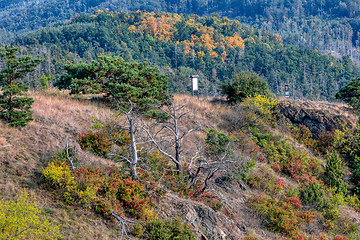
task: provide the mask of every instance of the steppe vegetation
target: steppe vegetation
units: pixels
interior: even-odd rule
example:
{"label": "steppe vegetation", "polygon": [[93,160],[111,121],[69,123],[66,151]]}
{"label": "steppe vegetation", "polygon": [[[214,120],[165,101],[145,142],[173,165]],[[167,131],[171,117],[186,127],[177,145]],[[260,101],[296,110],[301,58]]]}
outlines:
{"label": "steppe vegetation", "polygon": [[[128,150],[122,145],[111,140],[116,133],[107,131],[107,123],[113,123],[116,113],[108,102],[89,96],[70,96],[65,92],[50,89],[42,92],[29,92],[28,97],[34,98],[33,111],[34,121],[23,128],[12,128],[1,122],[2,175],[1,192],[4,200],[15,200],[21,195],[25,188],[32,200],[42,207],[39,216],[46,216],[53,226],[57,226],[64,239],[91,238],[112,239],[121,234],[122,230],[113,214],[119,217],[128,235],[134,238],[159,239],[172,239],[177,234],[183,239],[195,239],[189,226],[180,224],[182,219],[162,219],[163,213],[155,211],[165,195],[171,194],[210,206],[215,211],[223,212],[231,221],[241,221],[241,211],[236,206],[227,203],[231,198],[244,197],[247,203],[245,207],[263,220],[243,235],[244,239],[261,239],[260,229],[279,234],[277,238],[301,239],[356,239],[359,233],[357,220],[360,202],[356,196],[356,168],[352,167],[356,160],[348,161],[351,157],[355,158],[355,149],[349,144],[356,144],[356,130],[336,131],[330,136],[325,149],[333,149],[332,154],[322,151],[324,142],[320,140],[311,140],[309,135],[299,134],[300,128],[289,127],[277,121],[268,106],[268,100],[262,97],[249,98],[235,106],[229,106],[222,99],[198,98],[182,95],[174,95],[174,105],[186,105],[182,110],[187,113],[181,121],[183,128],[197,129],[184,140],[183,165],[183,174],[179,175],[172,161],[150,145],[143,145],[139,154],[139,181],[132,180],[126,165],[96,149],[106,150],[111,144],[111,150],[126,155]],[[72,161],[76,169],[72,171],[66,159],[66,136],[70,146],[67,150],[78,149]],[[344,183],[343,174],[349,175],[348,169],[353,172],[351,182]],[[128,140],[128,133],[122,132],[116,139]],[[241,123],[234,121],[236,114],[241,114],[243,118]],[[337,148],[346,160],[341,160],[336,153]],[[155,121],[145,118],[145,122],[149,125]],[[295,140],[308,146],[295,144]],[[82,145],[84,141],[94,145]],[[206,189],[201,190],[206,180]],[[198,154],[198,160],[191,159]]]}

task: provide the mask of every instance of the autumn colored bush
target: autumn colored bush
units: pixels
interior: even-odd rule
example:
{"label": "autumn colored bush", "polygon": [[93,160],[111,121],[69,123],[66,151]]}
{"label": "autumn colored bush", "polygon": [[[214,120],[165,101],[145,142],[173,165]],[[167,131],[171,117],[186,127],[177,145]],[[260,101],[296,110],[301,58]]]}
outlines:
{"label": "autumn colored bush", "polygon": [[95,133],[91,131],[90,131],[86,133],[79,133],[78,140],[79,144],[82,149],[86,149],[91,151],[95,154],[99,156],[106,156],[109,152],[112,144],[111,143],[104,133],[98,132]]}
{"label": "autumn colored bush", "polygon": [[301,210],[302,206],[297,198],[286,198],[282,200],[275,198],[268,197],[263,195],[258,196],[253,196],[249,198],[249,206],[257,212],[265,215],[267,219],[267,227],[273,231],[282,233],[289,237],[296,237],[302,235],[300,228],[301,224],[305,223],[308,224],[314,220],[315,214],[309,211],[305,211]]}
{"label": "autumn colored bush", "polygon": [[280,170],[290,176],[296,180],[303,182],[308,182],[313,177],[318,177],[321,173],[323,171],[320,160],[316,158],[310,157],[307,152],[303,151],[298,151],[286,140],[281,140],[275,141],[264,142],[262,149],[268,156],[269,162],[276,168],[273,170]]}
{"label": "autumn colored bush", "polygon": [[280,178],[271,173],[271,171],[265,168],[262,168],[259,172],[255,173],[251,173],[247,179],[247,183],[248,183],[250,187],[260,189],[265,193],[271,195],[275,195],[282,194],[284,190],[285,184]]}
{"label": "autumn colored bush", "polygon": [[319,136],[317,145],[317,149],[321,154],[325,154],[328,152],[333,152],[331,151],[335,150],[336,146],[334,136],[335,138],[335,130],[332,130],[320,135]]}
{"label": "autumn colored bush", "polygon": [[341,235],[336,235],[334,238],[334,240],[348,240],[348,238],[347,237],[339,236]]}
{"label": "autumn colored bush", "polygon": [[62,238],[59,226],[53,226],[50,222],[46,217],[41,215],[41,207],[35,204],[31,199],[29,195],[25,190],[16,201],[6,200],[0,199],[0,239],[53,239]]}
{"label": "autumn colored bush", "polygon": [[309,128],[304,125],[296,126],[294,124],[291,128],[291,133],[294,138],[295,139],[306,146],[315,148],[317,146],[317,142],[314,138],[313,140],[313,136]]}
{"label": "autumn colored bush", "polygon": [[116,212],[120,214],[127,213],[135,217],[142,219],[155,218],[156,214],[152,211],[152,200],[145,194],[144,185],[139,182],[130,179],[126,177],[114,167],[110,167],[102,169],[94,167],[77,167],[75,172],[71,171],[65,160],[56,155],[54,158],[43,171],[44,178],[55,188],[61,190],[63,199],[69,204],[79,204],[87,208],[92,208],[97,212],[109,217],[112,211]]}

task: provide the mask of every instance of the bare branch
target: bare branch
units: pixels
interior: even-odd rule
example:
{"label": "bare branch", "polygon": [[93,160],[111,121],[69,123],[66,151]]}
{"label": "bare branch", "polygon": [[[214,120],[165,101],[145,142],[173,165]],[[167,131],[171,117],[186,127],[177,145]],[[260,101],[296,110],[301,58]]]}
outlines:
{"label": "bare branch", "polygon": [[127,158],[121,155],[114,153],[110,153],[106,155],[111,156],[115,156],[120,158],[125,161],[129,163],[132,163],[130,162],[132,161]]}
{"label": "bare branch", "polygon": [[111,213],[117,221],[121,227],[121,232],[120,239],[124,238],[122,237],[124,236],[131,240],[136,240],[128,236],[127,232],[128,230],[128,226],[126,222],[134,223],[138,223],[137,222],[131,221],[115,214],[114,214],[113,210],[112,213]]}

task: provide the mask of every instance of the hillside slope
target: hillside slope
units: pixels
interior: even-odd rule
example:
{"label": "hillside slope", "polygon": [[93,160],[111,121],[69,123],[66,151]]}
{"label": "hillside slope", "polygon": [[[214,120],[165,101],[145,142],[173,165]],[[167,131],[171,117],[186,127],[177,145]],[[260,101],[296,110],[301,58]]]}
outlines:
{"label": "hillside slope", "polygon": [[[246,173],[246,177],[227,179],[226,168],[216,173],[216,177],[210,181],[204,197],[185,196],[172,187],[170,182],[164,182],[162,186],[166,190],[156,203],[155,210],[162,219],[171,219],[178,216],[191,225],[198,239],[271,239],[277,239],[280,234],[294,240],[296,236],[312,236],[314,240],[326,235],[331,239],[336,235],[347,236],[351,239],[359,234],[360,214],[354,209],[359,209],[360,201],[352,197],[345,198],[330,191],[325,185],[323,199],[327,199],[322,208],[315,202],[305,202],[310,199],[303,194],[308,180],[317,185],[324,168],[325,162],[323,158],[316,158],[313,153],[319,155],[313,146],[311,151],[304,145],[293,140],[286,125],[279,125],[265,114],[260,118],[255,116],[259,113],[253,102],[245,103],[232,108],[219,100],[208,98],[197,98],[181,95],[175,95],[175,104],[185,104],[183,126],[187,128],[197,127],[197,131],[190,135],[185,142],[183,156],[187,163],[195,153],[204,147],[208,129],[215,129],[235,139],[231,162],[243,163],[242,168]],[[42,174],[43,170],[57,152],[64,149],[66,136],[71,144],[79,149],[76,166],[92,166],[98,168],[113,165],[120,171],[124,166],[108,157],[97,157],[87,150],[81,150],[77,141],[78,133],[90,131],[93,116],[102,121],[109,121],[114,113],[102,100],[92,100],[89,96],[79,99],[68,96],[65,92],[51,91],[46,93],[33,92],[29,94],[35,101],[33,108],[34,121],[24,128],[11,128],[0,122],[0,153],[1,157],[0,192],[3,199],[16,199],[25,187],[34,200],[43,207],[43,214],[49,217],[53,223],[59,224],[65,239],[116,239],[122,231],[114,220],[94,212],[94,208],[82,208],[80,203],[66,203],[61,196],[61,188],[49,184]],[[278,219],[282,217],[265,208],[266,202],[287,216],[293,230],[277,225],[271,218]],[[136,221],[141,221],[127,212],[125,216]],[[198,181],[202,182],[207,173],[204,171]],[[339,213],[328,212],[330,206]],[[247,123],[246,127],[238,128],[240,123]],[[213,205],[219,200],[222,205]],[[207,161],[214,161],[215,155]],[[143,236],[138,239],[148,239]],[[195,167],[199,162],[194,162]]]}

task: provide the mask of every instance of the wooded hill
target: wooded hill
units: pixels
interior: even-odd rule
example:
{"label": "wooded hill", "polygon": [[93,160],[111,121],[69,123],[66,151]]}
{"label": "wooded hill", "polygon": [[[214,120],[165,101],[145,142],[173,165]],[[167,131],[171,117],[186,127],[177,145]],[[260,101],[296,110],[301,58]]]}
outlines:
{"label": "wooded hill", "polygon": [[96,59],[97,54],[110,54],[122,57],[127,61],[142,61],[146,59],[149,63],[160,67],[161,72],[168,75],[171,91],[183,93],[190,90],[188,76],[192,74],[200,74],[200,84],[201,94],[216,95],[218,83],[231,79],[235,73],[244,70],[249,70],[253,71],[266,79],[275,94],[283,94],[284,84],[290,84],[290,95],[298,99],[306,98],[313,99],[333,99],[336,92],[353,78],[358,76],[359,70],[349,57],[338,59],[330,55],[323,55],[318,51],[307,48],[299,48],[284,44],[280,36],[258,31],[247,27],[235,20],[230,20],[226,17],[222,18],[215,14],[211,16],[202,18],[196,15],[168,13],[152,13],[137,11],[128,14],[124,12],[109,12],[100,10],[91,15],[77,15],[69,23],[53,25],[14,40],[16,44],[31,46],[35,49],[42,49],[45,45],[48,58],[44,71],[48,74],[58,73],[62,71],[65,59],[72,59],[80,57],[85,61]]}
{"label": "wooded hill", "polygon": [[296,46],[300,45],[305,46],[338,56],[346,54],[359,64],[359,16],[360,6],[356,0],[333,0],[329,1],[317,0],[308,1],[302,0],[281,0],[273,1],[263,0],[249,1],[241,0],[237,1],[231,0],[208,1],[198,0],[165,0],[147,1],[143,0],[117,1],[93,0],[89,1],[73,0],[53,0],[49,1],[39,0],[11,1],[5,0],[0,2],[0,42],[7,42],[15,36],[21,34],[44,27],[51,23],[68,21],[77,13],[90,13],[99,9],[103,10],[107,8],[111,11],[134,11],[139,10],[172,12],[177,13],[196,14],[200,16],[208,16],[215,12],[222,16],[226,16],[232,19],[236,19],[253,27],[280,34],[285,42]]}

